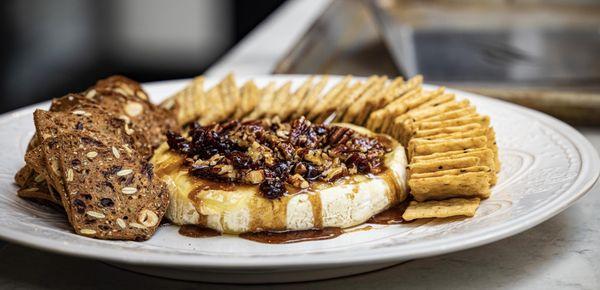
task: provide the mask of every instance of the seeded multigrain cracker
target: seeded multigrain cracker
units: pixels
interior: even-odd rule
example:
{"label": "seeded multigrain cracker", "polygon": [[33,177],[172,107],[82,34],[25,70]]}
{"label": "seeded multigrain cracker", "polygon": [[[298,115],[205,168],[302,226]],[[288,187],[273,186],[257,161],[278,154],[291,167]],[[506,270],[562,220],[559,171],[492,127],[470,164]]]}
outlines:
{"label": "seeded multigrain cracker", "polygon": [[38,134],[44,134],[45,136],[40,135],[43,140],[50,135],[57,135],[61,133],[74,132],[78,132],[87,133],[91,135],[105,135],[112,136],[121,142],[128,145],[139,154],[140,158],[149,159],[153,151],[146,134],[134,124],[126,121],[119,117],[103,111],[102,109],[88,106],[85,110],[79,109],[68,110],[59,112],[53,112],[41,110],[34,111],[34,123],[38,129]]}
{"label": "seeded multigrain cracker", "polygon": [[421,202],[411,201],[404,213],[402,217],[403,219],[408,221],[416,219],[429,218],[442,218],[456,216],[461,216],[470,217],[474,216],[480,203],[480,198],[451,198],[451,199],[440,201],[431,201]]}
{"label": "seeded multigrain cracker", "polygon": [[462,169],[454,169],[425,173],[412,174],[408,182],[411,189],[411,193],[416,201],[435,200],[441,200],[454,197],[472,197],[487,198],[490,194],[490,175],[491,169],[486,166],[474,166]]}
{"label": "seeded multigrain cracker", "polygon": [[61,206],[60,196],[54,194],[50,191],[48,183],[46,181],[45,176],[35,173],[30,167],[30,170],[33,172],[27,176],[27,178],[18,190],[17,195],[22,198],[33,200],[37,202],[41,202],[43,204],[49,205],[51,204]]}
{"label": "seeded multigrain cracker", "polygon": [[[165,109],[157,106],[150,102],[146,93],[137,82],[121,77],[117,76],[98,81],[96,85],[90,88],[86,91],[80,94],[84,98],[106,111],[133,123],[147,136],[151,146],[156,147],[166,140],[165,134],[169,130],[178,130],[178,123],[172,113]],[[64,107],[59,110],[55,109],[54,103],[51,108],[51,111],[60,111],[68,109]],[[82,106],[77,102],[73,102],[77,106]]]}
{"label": "seeded multigrain cracker", "polygon": [[[70,221],[77,234],[104,239],[146,240],[153,234],[166,210],[168,203],[168,194],[165,186],[159,179],[154,177],[153,169],[151,164],[134,156],[123,155],[118,159],[114,157],[111,147],[118,146],[118,141],[109,139],[101,140],[85,134],[63,134],[46,139],[41,143],[49,165],[49,175],[60,183],[61,199]],[[95,152],[97,157],[91,161],[88,157],[89,152]],[[125,228],[119,220],[125,221]]]}

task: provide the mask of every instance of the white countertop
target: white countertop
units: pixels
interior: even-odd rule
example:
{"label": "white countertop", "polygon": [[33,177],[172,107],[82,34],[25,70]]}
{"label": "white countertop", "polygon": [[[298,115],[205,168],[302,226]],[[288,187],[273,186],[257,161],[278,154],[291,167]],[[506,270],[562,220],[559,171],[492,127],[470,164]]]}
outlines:
{"label": "white countertop", "polygon": [[[379,271],[348,277],[315,282],[278,285],[293,289],[328,289],[332,288],[349,289],[429,288],[492,289],[502,288],[521,289],[600,289],[600,188],[597,184],[587,195],[565,211],[531,230],[495,243],[472,249],[431,258],[411,261]],[[98,261],[62,256],[0,242],[0,285],[0,289],[131,289],[142,287],[146,289],[185,289],[199,286],[203,289],[239,288],[243,286],[195,283],[170,280],[142,275],[118,269]],[[234,70],[238,75],[270,73],[277,61],[328,5],[329,1],[296,0],[288,2],[206,73],[217,77]],[[579,129],[590,140],[596,149],[600,151],[600,129]],[[271,289],[275,286],[255,286],[255,288]]]}

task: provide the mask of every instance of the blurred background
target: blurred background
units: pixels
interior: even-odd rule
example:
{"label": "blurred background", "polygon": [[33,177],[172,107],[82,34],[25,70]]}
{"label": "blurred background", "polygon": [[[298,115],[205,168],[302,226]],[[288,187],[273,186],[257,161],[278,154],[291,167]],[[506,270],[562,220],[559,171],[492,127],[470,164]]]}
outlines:
{"label": "blurred background", "polygon": [[[328,6],[278,62],[272,72],[284,74],[345,74],[362,75],[381,74],[410,77],[421,73],[428,82],[471,91],[525,105],[548,113],[574,124],[600,125],[600,0],[587,0],[323,0]],[[0,31],[3,42],[1,53],[2,67],[0,78],[0,111],[4,112],[26,105],[84,89],[98,79],[113,74],[122,74],[141,82],[192,77],[202,73],[224,55],[260,23],[287,1],[281,0],[239,1],[233,0],[108,0],[104,1],[82,0],[8,0],[0,3],[2,13]]]}
{"label": "blurred background", "polygon": [[174,1],[152,0],[51,0],[8,0],[0,2],[0,38],[2,42],[0,53],[0,111],[4,112],[26,105],[61,96],[69,92],[81,91],[99,79],[114,74],[122,74],[141,82],[193,77],[201,73],[219,58],[285,1],[280,0],[243,1],[239,0],[180,0]]}

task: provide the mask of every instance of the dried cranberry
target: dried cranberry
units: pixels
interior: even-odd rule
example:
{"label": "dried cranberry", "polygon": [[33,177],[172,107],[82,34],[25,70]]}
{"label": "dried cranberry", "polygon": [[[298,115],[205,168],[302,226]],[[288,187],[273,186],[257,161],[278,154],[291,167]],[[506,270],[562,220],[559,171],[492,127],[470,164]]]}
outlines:
{"label": "dried cranberry", "polygon": [[249,169],[252,164],[252,158],[248,155],[246,153],[238,152],[233,152],[229,154],[228,154],[227,158],[231,160],[235,168],[242,169]]}
{"label": "dried cranberry", "polygon": [[316,179],[320,176],[321,176],[322,171],[320,170],[315,166],[309,163],[304,163],[305,166],[307,170],[306,169],[306,173],[303,176],[306,180],[311,181]]}
{"label": "dried cranberry", "polygon": [[102,198],[100,201],[101,206],[106,207],[110,207],[114,206],[114,201],[112,199],[108,198]]}
{"label": "dried cranberry", "polygon": [[368,159],[367,160],[367,156],[361,153],[355,153],[357,152],[350,154],[350,156],[346,161],[347,166],[351,167],[352,165],[356,167],[358,171],[362,173],[366,173],[370,172],[371,166]]}
{"label": "dried cranberry", "polygon": [[185,138],[178,134],[170,130],[166,133],[167,138],[167,142],[171,150],[174,150],[181,153],[186,154],[190,152],[190,144]]}
{"label": "dried cranberry", "polygon": [[270,199],[275,199],[280,197],[286,194],[287,192],[283,182],[279,179],[273,178],[267,178],[260,184],[259,188],[262,194],[266,197]]}
{"label": "dried cranberry", "polygon": [[284,161],[284,162],[277,163],[276,165],[271,168],[271,169],[275,174],[276,176],[281,178],[285,178],[288,176],[291,169],[291,164],[288,162]]}
{"label": "dried cranberry", "polygon": [[81,200],[80,199],[76,199],[73,201],[73,205],[75,206],[77,212],[81,214],[83,214],[85,211],[86,207],[85,203]]}
{"label": "dried cranberry", "polygon": [[148,162],[142,166],[142,173],[146,175],[148,178],[151,182],[154,174],[153,169],[153,164]]}

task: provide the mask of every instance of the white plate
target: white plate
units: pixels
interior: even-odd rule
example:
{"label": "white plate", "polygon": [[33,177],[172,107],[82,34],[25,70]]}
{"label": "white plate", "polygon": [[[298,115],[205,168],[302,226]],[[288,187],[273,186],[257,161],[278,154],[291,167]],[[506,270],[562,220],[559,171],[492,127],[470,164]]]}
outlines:
{"label": "white plate", "polygon": [[[72,234],[64,216],[17,197],[13,176],[22,165],[26,145],[33,133],[32,111],[37,107],[48,107],[47,103],[25,108],[0,116],[0,189],[0,238],[13,242],[59,253],[102,260],[136,271],[167,277],[218,282],[243,283],[301,281],[334,277],[369,271],[411,259],[426,257],[470,248],[492,242],[519,233],[540,223],[559,213],[587,192],[597,179],[600,171],[598,155],[588,141],[573,128],[547,115],[515,105],[460,91],[454,91],[458,97],[470,99],[481,113],[490,115],[497,137],[502,165],[499,182],[494,189],[490,199],[483,201],[475,217],[464,219],[430,220],[391,226],[374,225],[375,229],[345,234],[335,239],[284,245],[261,244],[232,236],[194,239],[178,235],[176,226],[162,226],[153,238],[146,242],[128,242],[95,240]],[[150,83],[145,86],[154,101],[158,101],[183,87],[187,80]],[[306,77],[300,76],[256,76],[255,80],[262,85],[272,80],[279,82],[290,80],[297,86]],[[215,79],[208,79],[209,83],[215,84]]]}

